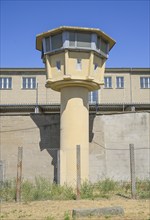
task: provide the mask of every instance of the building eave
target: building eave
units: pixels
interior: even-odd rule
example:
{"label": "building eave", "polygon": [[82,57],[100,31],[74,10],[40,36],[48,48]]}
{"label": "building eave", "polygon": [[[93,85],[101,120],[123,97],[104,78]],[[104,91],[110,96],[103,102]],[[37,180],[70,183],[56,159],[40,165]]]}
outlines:
{"label": "building eave", "polygon": [[[34,113],[36,108],[38,107],[39,111],[39,113],[60,113],[60,104],[37,104],[39,105],[33,104],[0,104],[0,113],[6,114],[9,113]],[[135,109],[134,111],[144,111],[142,110],[150,111],[150,103],[110,103],[106,103],[102,104],[90,104],[89,107],[90,113],[95,112],[99,112],[99,113],[103,112],[104,113],[109,112],[128,111],[133,111],[133,109]]]}

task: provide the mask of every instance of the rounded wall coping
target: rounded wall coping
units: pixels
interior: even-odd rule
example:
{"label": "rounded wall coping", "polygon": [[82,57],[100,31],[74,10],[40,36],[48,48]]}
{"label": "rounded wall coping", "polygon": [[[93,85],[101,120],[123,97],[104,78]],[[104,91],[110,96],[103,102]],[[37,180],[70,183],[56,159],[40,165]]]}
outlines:
{"label": "rounded wall coping", "polygon": [[55,81],[53,81],[47,80],[46,85],[47,88],[50,88],[56,91],[62,92],[61,91],[61,89],[65,87],[82,87],[86,88],[90,91],[92,91],[100,89],[100,84],[96,82],[93,82],[92,79],[83,80],[81,79],[76,79],[64,78],[66,79]]}

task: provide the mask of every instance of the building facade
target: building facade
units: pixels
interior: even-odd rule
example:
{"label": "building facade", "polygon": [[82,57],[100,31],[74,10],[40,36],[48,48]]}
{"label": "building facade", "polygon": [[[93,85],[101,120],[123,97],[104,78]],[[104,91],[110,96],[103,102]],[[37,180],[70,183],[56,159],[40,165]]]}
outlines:
{"label": "building facade", "polygon": [[[16,68],[14,69],[2,68],[0,74],[0,93],[1,91],[0,102],[2,104],[32,104],[37,102],[41,104],[60,104],[60,93],[53,90],[45,87],[46,76],[46,72],[44,68]],[[149,103],[150,99],[150,68],[106,68],[105,75],[104,79],[105,83],[100,90],[89,93],[89,101],[91,104],[94,103],[102,104],[111,103],[123,104],[124,103]],[[38,84],[38,89],[36,88]]]}
{"label": "building facade", "polygon": [[[89,158],[90,170],[89,177],[90,181],[95,182],[100,179],[108,177],[117,180],[130,180],[130,158],[129,145],[134,144],[135,149],[136,177],[141,178],[148,178],[150,174],[149,166],[150,140],[150,69],[146,68],[107,68],[105,72],[104,84],[100,90],[89,93],[90,112],[89,127],[89,141],[90,145]],[[42,176],[58,183],[59,176],[58,159],[60,147],[60,93],[45,87],[46,76],[45,69],[27,68],[18,68],[14,69],[2,68],[0,74],[0,179],[2,180],[16,177],[17,169],[17,165],[18,147],[23,146],[23,178],[33,180],[37,176]],[[35,111],[38,106],[40,111]]]}

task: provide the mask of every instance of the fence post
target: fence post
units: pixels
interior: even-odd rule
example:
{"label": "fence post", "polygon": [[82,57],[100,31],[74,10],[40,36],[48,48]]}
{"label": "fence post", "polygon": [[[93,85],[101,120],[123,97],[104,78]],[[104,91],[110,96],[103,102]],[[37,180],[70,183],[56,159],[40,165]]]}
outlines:
{"label": "fence post", "polygon": [[130,165],[131,179],[131,193],[132,199],[136,199],[136,182],[135,171],[135,167],[134,152],[134,144],[129,144],[130,152]]}
{"label": "fence post", "polygon": [[60,151],[58,148],[57,153],[57,184],[60,184]]}
{"label": "fence post", "polygon": [[80,153],[80,145],[77,145],[76,148],[76,156],[77,160],[76,158],[77,162],[76,160],[77,164],[77,199],[80,199],[80,195],[81,185],[81,168]]}
{"label": "fence post", "polygon": [[4,163],[1,159],[0,162],[0,180],[1,186],[3,184],[4,180]]}
{"label": "fence post", "polygon": [[22,163],[23,151],[23,147],[18,147],[18,158],[17,169],[17,173],[16,188],[16,202],[21,202],[21,189],[22,175]]}

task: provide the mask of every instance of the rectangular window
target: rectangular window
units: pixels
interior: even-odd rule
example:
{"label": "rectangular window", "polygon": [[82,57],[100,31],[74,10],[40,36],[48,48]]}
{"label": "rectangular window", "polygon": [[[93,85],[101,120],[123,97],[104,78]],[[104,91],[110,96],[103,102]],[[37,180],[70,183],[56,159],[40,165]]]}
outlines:
{"label": "rectangular window", "polygon": [[75,47],[75,33],[74,32],[70,32],[69,35],[69,46],[71,47]]}
{"label": "rectangular window", "polygon": [[5,78],[0,78],[0,89],[12,89],[12,78],[10,77],[3,77]]}
{"label": "rectangular window", "polygon": [[102,39],[100,41],[100,50],[106,54],[107,54],[107,42]]}
{"label": "rectangular window", "polygon": [[98,66],[97,62],[95,65],[94,63],[94,71],[96,71],[98,67]]}
{"label": "rectangular window", "polygon": [[86,33],[77,33],[77,47],[83,47],[90,48],[91,46],[91,34],[86,34],[88,33],[84,34]]}
{"label": "rectangular window", "polygon": [[62,34],[56,34],[58,35],[53,35],[51,38],[52,50],[58,49],[62,47],[63,46],[62,39]]}
{"label": "rectangular window", "polygon": [[124,77],[116,77],[116,88],[124,88]]}
{"label": "rectangular window", "polygon": [[45,39],[46,48],[46,52],[50,51],[50,39],[51,38],[47,37]]}
{"label": "rectangular window", "polygon": [[97,41],[96,46],[99,51],[100,49],[100,37],[97,37]]}
{"label": "rectangular window", "polygon": [[22,82],[22,88],[25,89],[36,89],[36,78],[34,77],[23,77]]}
{"label": "rectangular window", "polygon": [[60,61],[56,61],[56,67],[59,72],[61,69],[61,62]]}
{"label": "rectangular window", "polygon": [[82,66],[81,59],[77,59],[76,68],[77,70],[81,70],[82,68]]}
{"label": "rectangular window", "polygon": [[112,78],[110,77],[104,77],[104,88],[112,88]]}
{"label": "rectangular window", "polygon": [[150,77],[140,77],[140,84],[141,88],[150,88]]}
{"label": "rectangular window", "polygon": [[93,92],[89,92],[89,103],[92,103],[90,104],[94,103],[98,103],[98,91],[91,91]]}

